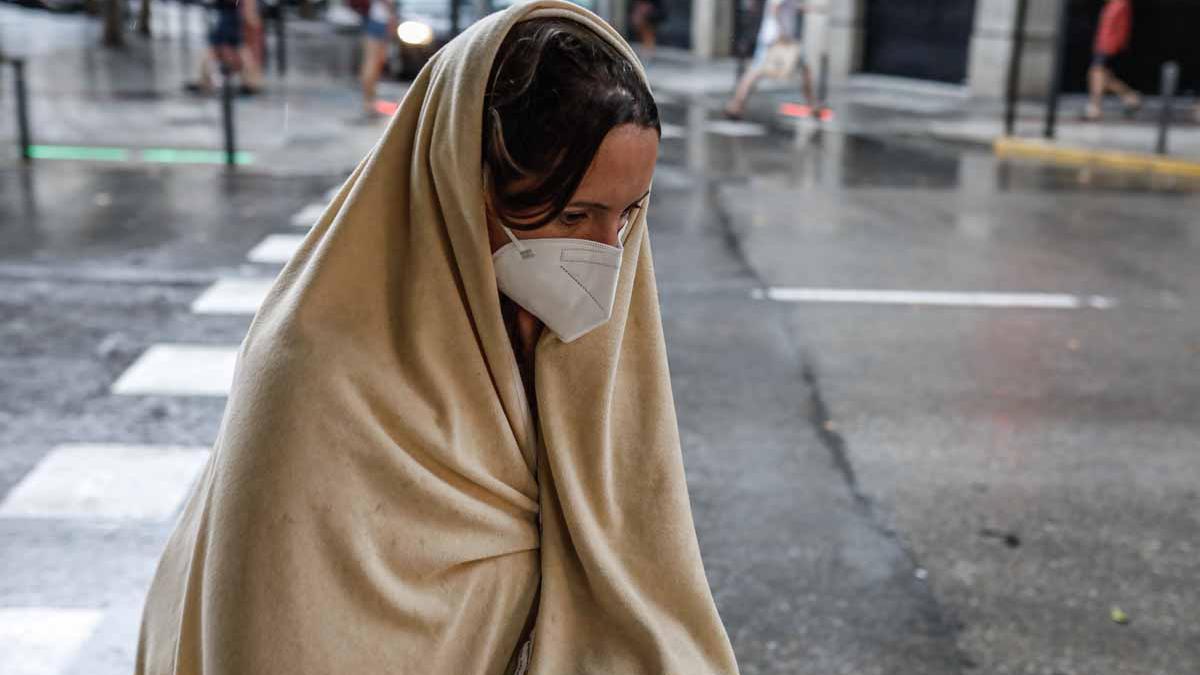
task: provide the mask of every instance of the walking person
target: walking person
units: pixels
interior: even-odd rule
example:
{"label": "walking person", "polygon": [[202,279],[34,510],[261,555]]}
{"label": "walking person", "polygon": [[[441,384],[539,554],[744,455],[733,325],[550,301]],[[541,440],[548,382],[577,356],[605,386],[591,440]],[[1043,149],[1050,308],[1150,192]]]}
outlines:
{"label": "walking person", "polygon": [[439,51],[417,77],[381,139],[348,179],[276,282],[244,341],[216,446],[167,544],[147,597],[137,653],[136,675],[293,675],[300,673],[414,673],[480,675],[737,675],[737,665],[704,575],[685,482],[648,233],[647,214],[661,131],[658,111],[634,52],[605,21],[563,0],[536,0],[483,18]]}
{"label": "walking person", "polygon": [[636,36],[641,44],[643,56],[647,61],[653,59],[656,51],[657,37],[657,27],[666,18],[664,0],[634,0],[632,9],[631,22]]}
{"label": "walking person", "polygon": [[1132,117],[1141,108],[1142,102],[1140,94],[1118,78],[1112,70],[1113,61],[1128,48],[1132,29],[1132,13],[1131,0],[1106,0],[1094,39],[1092,63],[1088,73],[1089,85],[1089,99],[1084,114],[1084,120],[1097,121],[1103,117],[1102,105],[1104,94],[1112,92],[1121,98],[1126,115]]}
{"label": "walking person", "polygon": [[802,92],[809,107],[813,108],[818,104],[815,100],[810,69],[803,57],[803,47],[797,36],[802,35],[803,15],[810,10],[810,6],[797,0],[766,0],[754,55],[750,65],[737,84],[733,97],[724,108],[726,117],[739,120],[743,117],[748,99],[761,79],[789,79],[799,67],[802,80]]}
{"label": "walking person", "polygon": [[394,0],[370,0],[362,21],[362,61],[360,69],[360,82],[362,91],[363,117],[368,120],[384,116],[376,107],[377,99],[377,85],[387,61],[387,51],[397,24],[397,12]]}
{"label": "walking person", "polygon": [[186,89],[195,93],[211,94],[214,90],[213,69],[217,68],[240,74],[241,80],[238,90],[239,94],[250,95],[259,93],[262,88],[261,61],[254,55],[252,46],[247,42],[247,32],[261,34],[262,29],[257,0],[214,0],[210,29],[207,36],[209,47],[201,61],[198,79],[185,85]]}

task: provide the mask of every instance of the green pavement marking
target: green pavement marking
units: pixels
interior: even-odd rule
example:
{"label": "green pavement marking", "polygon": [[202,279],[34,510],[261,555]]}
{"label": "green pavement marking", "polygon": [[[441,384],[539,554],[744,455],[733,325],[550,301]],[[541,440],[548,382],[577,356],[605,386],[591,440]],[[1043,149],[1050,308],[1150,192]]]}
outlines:
{"label": "green pavement marking", "polygon": [[[128,162],[134,159],[134,151],[126,148],[85,146],[51,145],[32,145],[28,148],[33,159],[74,160],[120,162]],[[226,164],[226,152],[218,150],[157,148],[148,148],[138,151],[137,158],[145,162],[183,164]],[[234,152],[234,165],[248,165],[254,162],[253,154],[246,151]]]}
{"label": "green pavement marking", "polygon": [[[150,148],[141,151],[141,160],[148,162],[194,164],[198,163],[217,164],[223,164],[227,161],[225,151],[209,150],[194,150],[162,148]],[[253,155],[245,151],[236,151],[234,155],[234,163],[238,165],[247,165],[253,163]]]}
{"label": "green pavement marking", "polygon": [[123,148],[103,147],[30,145],[29,148],[30,156],[35,159],[91,160],[96,161],[112,161],[119,162],[128,161],[130,157],[129,151]]}

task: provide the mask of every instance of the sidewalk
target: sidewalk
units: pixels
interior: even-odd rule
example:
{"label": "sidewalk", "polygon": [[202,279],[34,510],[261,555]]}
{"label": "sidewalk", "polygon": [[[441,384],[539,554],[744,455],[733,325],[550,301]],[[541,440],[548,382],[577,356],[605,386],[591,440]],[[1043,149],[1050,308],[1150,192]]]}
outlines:
{"label": "sidewalk", "polygon": [[[833,120],[822,125],[826,131],[850,134],[924,137],[954,142],[992,146],[1004,136],[1004,102],[969,99],[962,87],[883,76],[855,75],[845,89],[831,91],[828,102],[837,114]],[[1147,155],[1154,152],[1161,109],[1159,100],[1148,98],[1137,119],[1125,120],[1113,106],[1103,123],[1085,122],[1079,118],[1086,99],[1078,94],[1060,97],[1056,139],[1049,147],[1066,160],[1076,164],[1090,152]],[[732,58],[700,63],[681,51],[659,49],[659,56],[646,67],[656,91],[701,102],[717,112],[735,87],[737,64]],[[1200,171],[1200,126],[1191,118],[1193,100],[1177,100],[1169,137],[1170,160],[1194,165]],[[765,83],[749,103],[749,117],[782,129],[794,128],[796,120],[778,114],[781,103],[802,101],[797,83]],[[1042,102],[1026,101],[1019,106],[1016,138],[1041,141],[1045,108]]]}
{"label": "sidewalk", "polygon": [[[220,151],[224,143],[220,98],[190,96],[182,91],[183,82],[193,79],[204,49],[202,10],[193,5],[155,3],[154,39],[128,35],[128,48],[118,51],[99,48],[99,21],[80,15],[62,16],[0,4],[0,45],[11,54],[26,56],[33,142],[40,145],[141,149]],[[1099,162],[1152,170],[1164,163],[1152,155],[1157,135],[1158,102],[1151,99],[1136,120],[1126,121],[1114,112],[1104,123],[1081,122],[1082,97],[1062,97],[1056,142],[1040,143],[1043,107],[1038,101],[1020,105],[1017,142],[1003,143],[1003,102],[970,100],[961,87],[878,76],[856,75],[847,87],[829,93],[835,117],[821,126],[827,132],[883,136],[910,136],[997,147],[998,151],[1073,163]],[[330,23],[288,19],[288,74],[280,79],[269,56],[266,94],[235,100],[237,148],[253,157],[240,171],[278,175],[324,175],[349,172],[377,141],[386,120],[363,124],[354,120],[360,107],[357,81],[358,35],[337,31]],[[699,60],[682,50],[661,47],[646,67],[657,96],[700,104],[716,117],[736,84],[737,64],[734,59]],[[794,129],[798,120],[778,114],[782,103],[800,101],[797,83],[767,82],[750,101],[749,117],[784,131]],[[1200,172],[1200,126],[1190,119],[1190,101],[1180,101],[1171,132],[1169,164]],[[0,115],[0,162],[15,162],[16,115]],[[406,88],[403,82],[383,81],[379,90],[384,100],[399,100]],[[0,106],[12,106],[10,77],[7,67],[0,78]]]}
{"label": "sidewalk", "polygon": [[[130,33],[124,51],[99,48],[99,23],[84,16],[56,16],[6,5],[0,7],[0,19],[9,52],[26,57],[33,144],[71,147],[221,151],[224,146],[221,100],[216,96],[194,96],[183,91],[184,82],[194,79],[204,50],[202,9],[173,3],[155,3],[155,37],[148,40]],[[235,98],[235,129],[238,151],[249,153],[253,161],[238,171],[279,175],[324,175],[349,172],[374,144],[387,120],[366,122],[356,119],[360,109],[357,70],[359,43],[357,33],[341,33],[324,22],[289,19],[287,23],[288,73],[281,79],[274,70],[273,52],[269,54],[264,95]],[[14,115],[0,115],[0,162],[16,161]],[[383,100],[398,100],[405,90],[404,83],[384,80],[379,89]],[[11,107],[11,77],[6,68],[3,77],[3,107]],[[33,39],[13,40],[18,31],[33,33]],[[272,26],[268,25],[268,44],[273,47]]]}

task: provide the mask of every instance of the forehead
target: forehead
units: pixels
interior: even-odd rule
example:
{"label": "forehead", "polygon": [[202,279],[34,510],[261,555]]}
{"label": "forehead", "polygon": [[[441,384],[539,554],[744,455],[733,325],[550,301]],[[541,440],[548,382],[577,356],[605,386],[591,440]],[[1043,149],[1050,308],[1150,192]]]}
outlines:
{"label": "forehead", "polygon": [[659,142],[658,135],[655,130],[628,124],[614,129],[607,134],[572,199],[582,201],[591,201],[622,208],[638,198],[649,188],[657,159]]}

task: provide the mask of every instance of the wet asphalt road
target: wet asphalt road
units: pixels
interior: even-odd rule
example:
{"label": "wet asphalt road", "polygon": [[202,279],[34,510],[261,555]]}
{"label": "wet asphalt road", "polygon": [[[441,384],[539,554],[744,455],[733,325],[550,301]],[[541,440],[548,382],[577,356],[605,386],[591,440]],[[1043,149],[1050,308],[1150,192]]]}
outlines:
{"label": "wet asphalt road", "polygon": [[[1006,673],[1186,675],[1200,670],[1200,287],[1200,186],[1158,179],[998,163],[982,151],[938,145],[810,134],[734,138],[703,133],[696,110],[667,104],[665,118],[686,133],[666,140],[651,213],[652,235],[690,487],[706,566],[744,674]],[[160,342],[235,344],[249,320],[190,314],[189,303],[220,274],[248,272],[245,251],[343,178],[343,173],[284,178],[197,167],[121,168],[61,163],[0,170],[0,497],[58,444],[72,441],[207,445],[216,436],[221,399],[112,395],[107,388],[147,347]],[[0,519],[0,606],[100,607],[107,613],[66,673],[127,673],[142,592],[168,529],[157,525]],[[1058,293],[1115,300],[1110,308],[1033,309],[794,303],[760,299],[764,288]],[[1110,620],[1115,605],[1132,617],[1125,626]]]}

